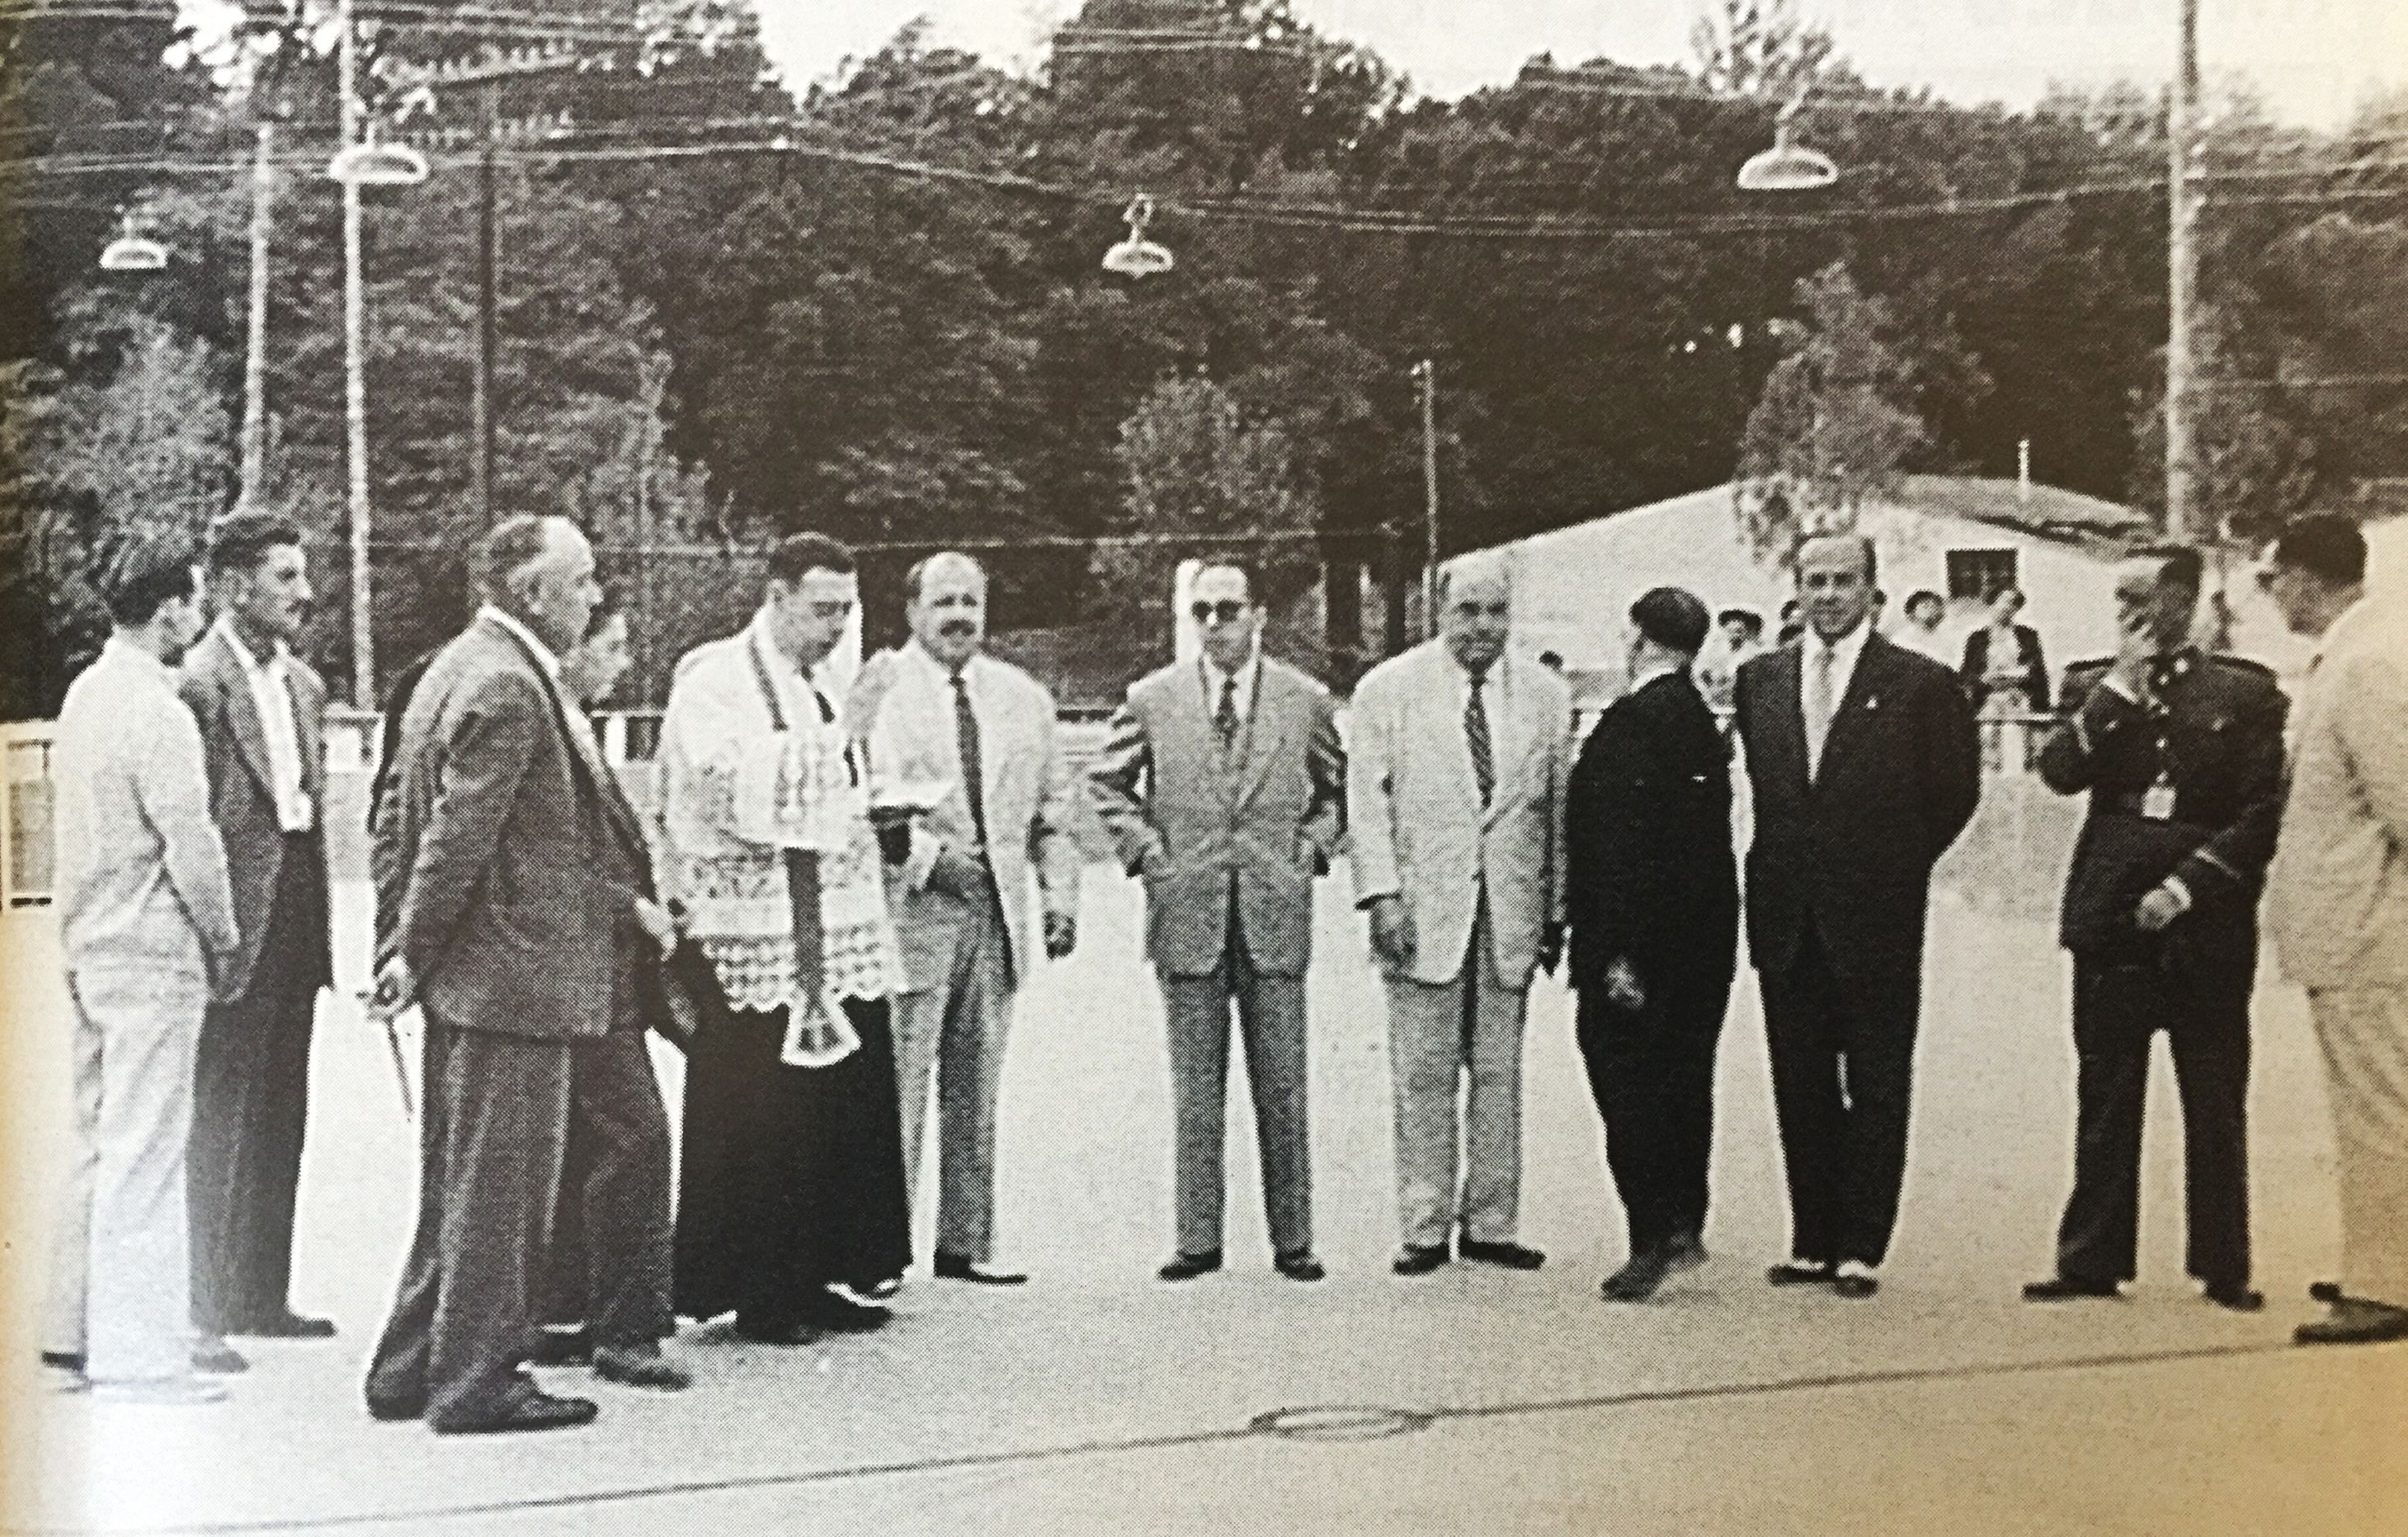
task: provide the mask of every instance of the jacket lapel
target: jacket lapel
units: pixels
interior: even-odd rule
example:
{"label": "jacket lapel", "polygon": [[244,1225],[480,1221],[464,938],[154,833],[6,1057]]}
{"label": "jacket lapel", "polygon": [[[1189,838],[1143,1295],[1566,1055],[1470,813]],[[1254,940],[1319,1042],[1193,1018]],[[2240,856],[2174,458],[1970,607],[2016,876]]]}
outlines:
{"label": "jacket lapel", "polygon": [[[1510,676],[1502,688],[1493,682],[1483,691],[1491,722],[1495,781],[1491,799],[1482,817],[1484,826],[1495,821],[1517,793],[1527,759],[1538,738],[1536,691],[1512,687]],[[1492,680],[1521,671],[1518,664],[1501,659],[1491,670]]]}
{"label": "jacket lapel", "polygon": [[1241,729],[1242,762],[1233,785],[1233,806],[1241,809],[1260,789],[1268,778],[1270,765],[1278,754],[1288,714],[1283,697],[1275,697],[1273,692],[1283,686],[1270,668],[1267,659],[1258,659],[1254,695],[1250,713]]}
{"label": "jacket lapel", "polygon": [[1779,746],[1784,760],[1784,771],[1789,773],[1801,793],[1810,790],[1814,777],[1810,765],[1803,715],[1802,673],[1804,644],[1802,639],[1784,649],[1773,672],[1779,690],[1774,702],[1773,722],[1779,729]]}
{"label": "jacket lapel", "polygon": [[241,757],[271,804],[277,796],[262,724],[245,668],[223,633],[213,631],[208,639],[212,682],[222,696],[228,723]]}

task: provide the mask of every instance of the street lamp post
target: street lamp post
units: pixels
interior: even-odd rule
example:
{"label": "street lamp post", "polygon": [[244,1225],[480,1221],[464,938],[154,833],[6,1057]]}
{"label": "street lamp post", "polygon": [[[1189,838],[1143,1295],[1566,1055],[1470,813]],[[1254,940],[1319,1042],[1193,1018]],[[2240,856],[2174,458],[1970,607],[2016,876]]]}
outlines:
{"label": "street lamp post", "polygon": [[254,511],[261,495],[265,452],[265,316],[269,294],[269,262],[273,211],[273,123],[263,120],[256,129],[250,231],[250,268],[248,281],[248,309],[238,510]]}
{"label": "street lamp post", "polygon": [[[370,495],[366,430],[365,347],[365,300],[362,267],[363,226],[362,185],[356,178],[346,178],[340,181],[344,277],[345,386],[353,702],[361,711],[375,709],[370,545]],[[363,113],[358,93],[355,22],[351,0],[340,0],[338,58],[341,139],[347,152],[359,142]]]}
{"label": "street lamp post", "polygon": [[1435,407],[1434,360],[1424,358],[1411,371],[1419,387],[1425,495],[1425,554],[1423,577],[1424,629],[1426,639],[1437,634],[1437,578],[1440,560],[1440,499]]}
{"label": "street lamp post", "polygon": [[2194,241],[2198,208],[2190,173],[2199,87],[2198,37],[2199,0],[2180,0],[2177,53],[2169,111],[2169,300],[2164,415],[2167,534],[2173,540],[2194,544],[2209,543],[2214,532],[2199,501],[2190,396],[2194,371],[2193,334],[2198,277],[2198,256]]}

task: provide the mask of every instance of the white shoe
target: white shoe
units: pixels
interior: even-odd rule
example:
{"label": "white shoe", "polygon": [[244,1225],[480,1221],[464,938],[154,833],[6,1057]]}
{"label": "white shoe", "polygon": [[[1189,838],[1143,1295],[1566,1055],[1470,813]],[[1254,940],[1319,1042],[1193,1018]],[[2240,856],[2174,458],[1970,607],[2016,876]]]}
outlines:
{"label": "white shoe", "polygon": [[95,1401],[111,1403],[160,1406],[193,1406],[223,1401],[228,1396],[223,1383],[200,1377],[171,1377],[167,1378],[107,1381],[93,1384],[92,1390]]}

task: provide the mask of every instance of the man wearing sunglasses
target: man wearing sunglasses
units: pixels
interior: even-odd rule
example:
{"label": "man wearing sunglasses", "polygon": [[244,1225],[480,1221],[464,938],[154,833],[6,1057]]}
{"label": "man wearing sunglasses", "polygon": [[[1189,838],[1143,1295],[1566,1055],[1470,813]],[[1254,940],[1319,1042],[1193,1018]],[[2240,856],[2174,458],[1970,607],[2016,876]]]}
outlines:
{"label": "man wearing sunglasses", "polygon": [[1211,561],[1196,574],[1190,611],[1201,635],[1202,656],[1158,670],[1132,686],[1091,776],[1098,810],[1126,869],[1145,883],[1148,951],[1165,995],[1175,1100],[1177,1252],[1158,1271],[1165,1281],[1188,1281],[1222,1267],[1224,1124],[1232,1004],[1252,1092],[1275,1269],[1294,1281],[1313,1282],[1325,1273],[1313,1252],[1308,1127],[1305,973],[1311,951],[1313,878],[1327,871],[1344,826],[1344,756],[1327,691],[1298,670],[1260,655],[1262,616],[1251,572],[1233,562]]}

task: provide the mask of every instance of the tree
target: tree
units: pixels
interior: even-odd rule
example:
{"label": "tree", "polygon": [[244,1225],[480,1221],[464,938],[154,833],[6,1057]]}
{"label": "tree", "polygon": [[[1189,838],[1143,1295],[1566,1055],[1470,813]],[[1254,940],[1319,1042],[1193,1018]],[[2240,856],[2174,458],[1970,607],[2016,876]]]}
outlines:
{"label": "tree", "polygon": [[[2222,538],[2253,545],[2272,537],[2289,515],[2306,505],[2315,489],[2315,445],[2285,419],[2273,403],[2280,387],[2263,372],[2262,360],[2253,360],[2240,326],[2227,311],[2210,309],[2193,328],[2198,379],[2190,396],[2197,496]],[[2129,498],[2133,506],[2162,522],[2165,514],[2165,450],[2162,378],[2154,390],[2135,394],[2131,424],[2137,450]]]}
{"label": "tree", "polygon": [[[1784,558],[1798,532],[1852,528],[1867,498],[1889,492],[1898,484],[1910,455],[1929,441],[1923,422],[1912,402],[1913,373],[1896,342],[1896,326],[1888,305],[1860,290],[1843,264],[1834,264],[1799,285],[1799,298],[1808,316],[1781,363],[1774,367],[1746,424],[1741,448],[1742,531],[1759,558]],[[1784,516],[1766,516],[1776,506]]]}
{"label": "tree", "polygon": [[1692,28],[1691,40],[1701,81],[1710,89],[1735,94],[1788,98],[1837,65],[1834,39],[1828,30],[1801,19],[1796,0],[1710,0]]}
{"label": "tree", "polygon": [[1313,551],[1306,539],[1314,519],[1314,498],[1292,437],[1278,419],[1247,410],[1230,390],[1208,379],[1193,376],[1162,381],[1123,426],[1115,452],[1125,476],[1129,541],[1107,541],[1096,548],[1091,561],[1106,619],[1124,633],[1159,640],[1162,596],[1180,560],[1221,554],[1243,560],[1257,572],[1257,600],[1275,608],[1293,596],[1313,567]]}

